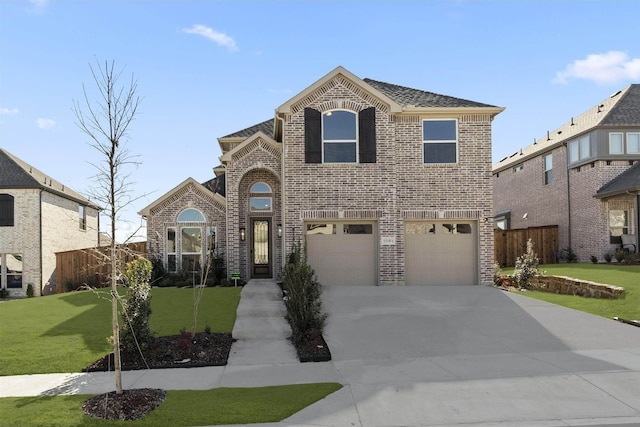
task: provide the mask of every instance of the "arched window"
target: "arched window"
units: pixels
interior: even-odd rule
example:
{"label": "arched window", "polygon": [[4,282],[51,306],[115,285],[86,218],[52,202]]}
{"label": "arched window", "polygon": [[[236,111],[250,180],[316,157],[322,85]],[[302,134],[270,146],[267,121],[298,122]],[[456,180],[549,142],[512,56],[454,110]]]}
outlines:
{"label": "arched window", "polygon": [[189,208],[182,211],[178,216],[178,222],[205,222],[204,216],[201,212],[193,208]]}
{"label": "arched window", "polygon": [[250,191],[251,195],[250,200],[250,212],[272,212],[272,199],[271,195],[272,191],[270,186],[263,182],[257,182],[251,186]]}

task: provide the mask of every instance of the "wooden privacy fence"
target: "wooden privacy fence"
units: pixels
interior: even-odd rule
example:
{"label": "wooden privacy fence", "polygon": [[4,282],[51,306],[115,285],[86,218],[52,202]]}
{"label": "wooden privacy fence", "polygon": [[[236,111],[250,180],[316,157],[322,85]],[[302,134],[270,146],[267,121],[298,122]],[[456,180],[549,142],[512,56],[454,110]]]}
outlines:
{"label": "wooden privacy fence", "polygon": [[[58,293],[76,289],[84,284],[87,284],[94,287],[102,287],[109,286],[110,282],[110,267],[107,261],[109,256],[110,246],[102,246],[104,247],[90,248],[56,253],[56,292]],[[134,259],[138,256],[146,254],[146,242],[137,242],[124,245],[119,245],[117,250],[120,264],[123,270],[126,264]]]}
{"label": "wooden privacy fence", "polygon": [[498,229],[494,229],[494,258],[502,267],[509,266],[514,266],[517,258],[525,253],[528,239],[531,238],[533,245],[533,250],[537,255],[541,264],[557,263],[558,245],[558,225],[534,227],[523,229],[502,230]]}

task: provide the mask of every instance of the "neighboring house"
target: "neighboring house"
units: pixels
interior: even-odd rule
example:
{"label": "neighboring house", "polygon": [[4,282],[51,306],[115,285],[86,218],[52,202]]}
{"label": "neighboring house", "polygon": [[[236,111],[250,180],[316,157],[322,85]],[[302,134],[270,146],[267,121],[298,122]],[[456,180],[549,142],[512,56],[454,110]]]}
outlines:
{"label": "neighboring house", "polygon": [[99,207],[95,205],[74,191],[4,150],[0,147],[0,271],[1,287],[7,289],[12,296],[25,296],[28,284],[32,284],[36,296],[55,292],[56,252],[95,246],[98,245]]}
{"label": "neighboring house", "polygon": [[637,247],[638,241],[640,170],[640,84],[632,84],[580,115],[570,119],[567,123],[525,148],[495,163],[493,167],[495,220],[498,228],[522,228],[547,225],[558,225],[559,248],[571,248],[582,261],[588,261],[592,255],[602,260],[606,253],[612,253],[621,248],[622,238],[632,240]]}
{"label": "neighboring house", "polygon": [[214,178],[203,185],[189,178],[140,212],[147,220],[149,255],[161,258],[170,271],[189,270],[201,261],[208,247],[215,247],[226,259],[228,274],[239,272],[243,279],[278,277],[294,242],[305,242],[308,260],[323,285],[435,285],[492,283],[493,226],[487,219],[493,217],[491,170],[491,121],[503,108],[358,77],[339,66],[276,109],[274,118],[218,139],[222,154]]}

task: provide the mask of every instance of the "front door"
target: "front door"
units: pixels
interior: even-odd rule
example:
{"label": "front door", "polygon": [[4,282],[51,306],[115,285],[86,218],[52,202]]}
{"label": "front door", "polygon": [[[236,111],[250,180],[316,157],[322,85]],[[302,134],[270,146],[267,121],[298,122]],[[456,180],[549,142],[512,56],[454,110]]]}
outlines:
{"label": "front door", "polygon": [[252,241],[251,260],[251,272],[252,278],[272,278],[271,263],[271,219],[251,219],[251,237]]}

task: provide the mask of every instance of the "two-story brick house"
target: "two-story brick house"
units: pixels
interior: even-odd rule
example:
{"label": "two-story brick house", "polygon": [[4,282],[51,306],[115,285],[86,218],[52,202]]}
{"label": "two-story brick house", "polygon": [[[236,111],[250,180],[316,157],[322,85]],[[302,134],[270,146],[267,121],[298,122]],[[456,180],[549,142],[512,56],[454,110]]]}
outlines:
{"label": "two-story brick house", "polygon": [[239,271],[243,278],[278,277],[293,242],[304,241],[309,261],[323,285],[426,285],[491,283],[492,278],[493,226],[486,219],[493,217],[491,170],[491,121],[503,108],[358,77],[339,66],[276,109],[274,118],[218,139],[222,151],[221,164],[213,170],[217,176],[203,185],[190,178],[139,212],[147,219],[148,246],[151,256],[159,256],[172,272],[198,263],[212,243],[224,254],[229,272]]}
{"label": "two-story brick house", "polygon": [[28,284],[32,284],[36,296],[55,292],[56,252],[97,246],[99,230],[99,207],[71,189],[4,150],[0,148],[0,284],[3,289],[7,289],[12,296],[25,296]]}
{"label": "two-story brick house", "polygon": [[493,165],[494,199],[497,226],[501,228],[522,228],[558,224],[559,248],[571,248],[582,261],[588,261],[592,255],[602,260],[605,254],[620,249],[623,234],[637,245],[637,234],[640,179],[640,84],[632,84],[611,96],[582,114],[569,120],[559,128]]}

